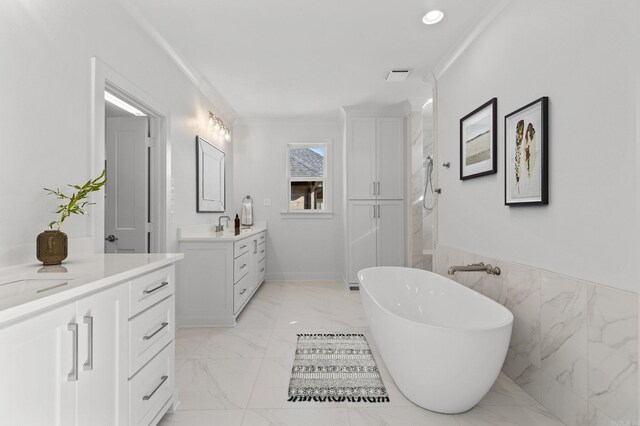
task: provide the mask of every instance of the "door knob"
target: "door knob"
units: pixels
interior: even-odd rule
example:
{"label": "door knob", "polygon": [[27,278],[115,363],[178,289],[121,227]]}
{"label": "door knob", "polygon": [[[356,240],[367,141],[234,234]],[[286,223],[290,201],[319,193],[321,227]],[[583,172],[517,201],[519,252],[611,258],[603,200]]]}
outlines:
{"label": "door knob", "polygon": [[113,235],[110,235],[106,237],[105,240],[110,242],[114,242],[118,240],[118,238]]}

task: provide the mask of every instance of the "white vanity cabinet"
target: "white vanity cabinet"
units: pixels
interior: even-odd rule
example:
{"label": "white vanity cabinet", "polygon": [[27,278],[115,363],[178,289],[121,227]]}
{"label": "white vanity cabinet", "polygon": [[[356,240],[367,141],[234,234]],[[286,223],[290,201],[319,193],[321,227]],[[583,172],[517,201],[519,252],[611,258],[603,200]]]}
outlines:
{"label": "white vanity cabinet", "polygon": [[[157,423],[174,401],[174,355],[173,342],[175,334],[174,305],[174,269],[171,265],[127,279],[125,261],[111,268],[101,265],[115,276],[102,287],[91,279],[52,295],[50,306],[45,298],[35,299],[23,306],[17,305],[1,311],[0,344],[0,423],[9,425],[110,425],[148,425]],[[144,265],[147,255],[133,255]],[[16,312],[16,320],[10,320],[9,311]],[[83,286],[92,288],[82,297]],[[139,289],[144,298],[136,298]],[[146,411],[139,408],[146,403]]]}
{"label": "white vanity cabinet", "polygon": [[134,279],[128,283],[130,301],[128,325],[128,343],[129,422],[130,426],[144,426],[157,423],[173,402],[175,375],[174,371],[175,353],[174,343],[175,337],[175,267],[167,267]]}
{"label": "white vanity cabinet", "polygon": [[236,319],[266,277],[266,226],[258,225],[249,231],[245,231],[237,236],[228,233],[218,234],[211,232],[210,227],[203,228],[182,228],[179,235],[180,247],[185,257],[179,268],[179,274],[181,285],[177,293],[177,321],[180,326],[234,326]]}
{"label": "white vanity cabinet", "polygon": [[126,293],[123,286],[118,286],[78,301],[20,322],[0,331],[0,395],[3,407],[3,419],[9,419],[6,424],[111,425],[126,424],[127,412],[126,388],[126,355],[120,337],[126,335]]}

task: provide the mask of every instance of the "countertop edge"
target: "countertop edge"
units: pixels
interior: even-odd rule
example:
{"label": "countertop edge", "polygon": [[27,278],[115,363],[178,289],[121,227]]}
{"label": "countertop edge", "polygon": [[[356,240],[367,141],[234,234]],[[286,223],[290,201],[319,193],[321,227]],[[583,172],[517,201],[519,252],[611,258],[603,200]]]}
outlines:
{"label": "countertop edge", "polygon": [[263,227],[257,228],[247,232],[242,233],[238,235],[234,235],[220,236],[218,237],[214,236],[210,230],[205,234],[198,236],[193,235],[189,236],[178,235],[178,242],[232,242],[239,241],[243,239],[247,238],[268,230],[266,226]]}
{"label": "countertop edge", "polygon": [[0,329],[29,317],[36,315],[42,312],[51,310],[87,296],[109,288],[149,272],[171,265],[184,258],[184,253],[170,253],[171,256],[164,259],[160,259],[105,278],[98,279],[49,296],[30,301],[19,305],[10,307],[0,311]]}

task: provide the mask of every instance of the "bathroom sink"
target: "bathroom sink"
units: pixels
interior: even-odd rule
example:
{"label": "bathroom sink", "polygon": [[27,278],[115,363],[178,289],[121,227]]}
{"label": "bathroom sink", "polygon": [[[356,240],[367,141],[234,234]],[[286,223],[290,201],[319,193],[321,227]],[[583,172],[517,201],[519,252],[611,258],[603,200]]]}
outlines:
{"label": "bathroom sink", "polygon": [[75,274],[69,274],[62,273],[58,274],[23,274],[15,276],[0,277],[0,307],[4,307],[13,305],[42,297],[65,290],[70,287],[72,283],[78,276]]}

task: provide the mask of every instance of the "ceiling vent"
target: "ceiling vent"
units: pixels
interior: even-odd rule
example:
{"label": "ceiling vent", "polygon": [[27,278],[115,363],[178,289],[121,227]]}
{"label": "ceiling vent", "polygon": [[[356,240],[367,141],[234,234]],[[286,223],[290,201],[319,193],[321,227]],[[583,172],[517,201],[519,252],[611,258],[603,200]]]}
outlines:
{"label": "ceiling vent", "polygon": [[410,70],[391,70],[386,78],[386,81],[391,82],[401,82],[405,81],[408,76],[410,72]]}

